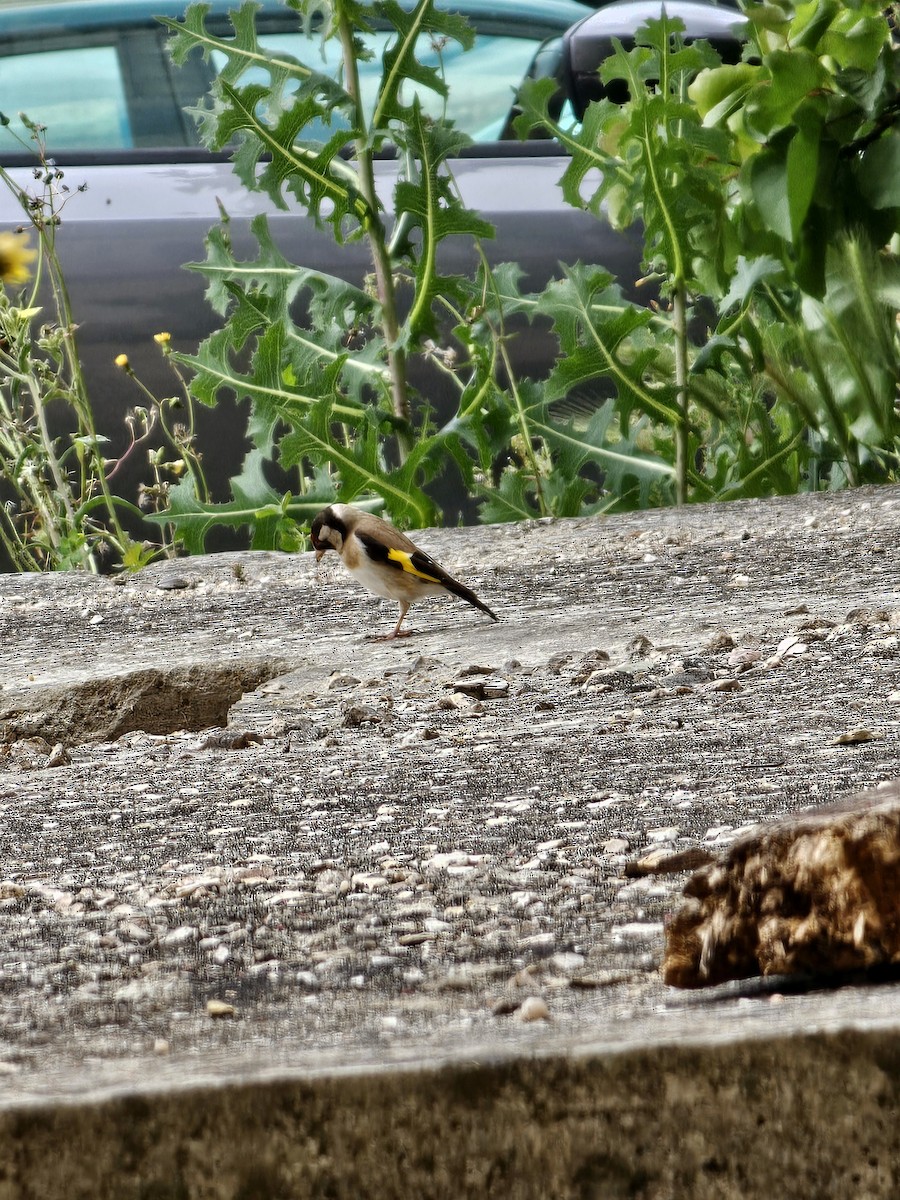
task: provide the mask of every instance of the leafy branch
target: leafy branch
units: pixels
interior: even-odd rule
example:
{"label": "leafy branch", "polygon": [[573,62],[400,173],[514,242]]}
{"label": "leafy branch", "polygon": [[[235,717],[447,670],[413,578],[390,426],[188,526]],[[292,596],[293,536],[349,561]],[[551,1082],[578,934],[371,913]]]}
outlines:
{"label": "leafy branch", "polygon": [[[885,17],[876,4],[821,4],[748,7],[746,61],[725,65],[703,41],[685,46],[677,20],[650,20],[627,52],[619,42],[599,72],[604,85],[625,84],[630,98],[622,105],[605,98],[589,105],[579,128],[565,128],[551,117],[552,81],[529,84],[521,97],[520,133],[542,124],[572,153],[560,182],[565,200],[620,229],[643,223],[645,276],[659,285],[663,304],[655,318],[636,319],[617,357],[642,370],[640,386],[629,388],[609,353],[609,328],[581,277],[576,313],[552,308],[561,287],[553,283],[541,303],[551,312],[568,357],[551,377],[551,395],[605,376],[616,383],[620,411],[638,409],[673,438],[677,500],[767,492],[892,477],[898,461],[897,259],[890,240],[900,233],[900,130],[897,126],[900,60]],[[696,345],[699,312],[715,322],[712,336]]]}

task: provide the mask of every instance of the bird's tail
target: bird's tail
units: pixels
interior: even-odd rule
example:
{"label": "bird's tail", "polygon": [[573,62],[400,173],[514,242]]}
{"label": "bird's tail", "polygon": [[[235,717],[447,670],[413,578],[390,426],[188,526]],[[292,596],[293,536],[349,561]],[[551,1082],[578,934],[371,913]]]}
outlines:
{"label": "bird's tail", "polygon": [[448,591],[486,614],[496,623],[500,618],[468,588],[446,572],[447,571],[425,553],[415,548],[409,553],[392,549],[387,552],[388,557],[422,579],[441,585]]}
{"label": "bird's tail", "polygon": [[464,585],[451,577],[443,581],[448,590],[471,605],[483,612],[496,622],[500,619],[486,604],[479,599],[477,595]]}

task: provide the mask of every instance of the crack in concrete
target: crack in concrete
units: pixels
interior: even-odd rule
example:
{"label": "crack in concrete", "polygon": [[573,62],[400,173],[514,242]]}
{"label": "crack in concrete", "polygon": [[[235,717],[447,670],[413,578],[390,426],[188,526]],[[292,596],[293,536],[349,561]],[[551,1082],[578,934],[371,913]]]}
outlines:
{"label": "crack in concrete", "polygon": [[221,665],[202,663],[179,664],[168,668],[148,667],[86,680],[63,687],[45,686],[36,694],[32,688],[26,697],[22,688],[0,710],[0,744],[35,737],[70,746],[97,740],[114,740],[136,729],[158,735],[227,725],[230,708],[244,696],[288,669],[283,661],[267,658],[261,660]]}

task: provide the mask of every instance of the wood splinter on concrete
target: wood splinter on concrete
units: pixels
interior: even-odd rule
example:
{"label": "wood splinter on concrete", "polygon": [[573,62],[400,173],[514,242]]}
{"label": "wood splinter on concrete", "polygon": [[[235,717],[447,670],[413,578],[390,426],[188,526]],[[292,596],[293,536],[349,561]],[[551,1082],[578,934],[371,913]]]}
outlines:
{"label": "wood splinter on concrete", "polygon": [[900,965],[900,779],[832,805],[795,814],[758,827],[736,840],[722,859],[694,872],[683,889],[687,900],[668,923],[662,973],[665,983],[682,988],[699,988],[748,977],[804,973],[831,975]]}

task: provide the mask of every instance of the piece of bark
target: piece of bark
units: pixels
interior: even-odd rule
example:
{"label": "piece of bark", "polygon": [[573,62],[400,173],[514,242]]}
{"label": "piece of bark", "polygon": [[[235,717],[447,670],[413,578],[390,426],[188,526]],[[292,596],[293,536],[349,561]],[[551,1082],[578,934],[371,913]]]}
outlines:
{"label": "piece of bark", "polygon": [[683,890],[687,900],[668,923],[662,973],[666,984],[684,988],[697,988],[755,976],[807,973],[827,975],[900,965],[900,780],[836,804],[802,812],[756,828],[733,842],[723,859],[694,873]]}
{"label": "piece of bark", "polygon": [[707,849],[700,847],[693,847],[674,852],[666,850],[651,851],[643,857],[625,864],[624,873],[625,877],[641,877],[651,875],[675,874],[683,871],[694,870],[707,865],[715,861],[715,856]]}

